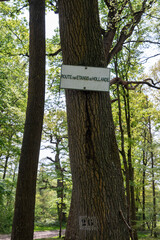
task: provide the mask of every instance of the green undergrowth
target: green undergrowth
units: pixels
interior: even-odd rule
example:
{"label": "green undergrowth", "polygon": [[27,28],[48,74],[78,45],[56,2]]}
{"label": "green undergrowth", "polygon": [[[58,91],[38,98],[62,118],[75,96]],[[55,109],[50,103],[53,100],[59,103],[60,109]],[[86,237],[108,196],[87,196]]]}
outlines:
{"label": "green undergrowth", "polygon": [[[138,235],[138,240],[159,240],[160,238],[160,233],[157,238],[151,237],[149,232],[139,232]],[[38,239],[41,240],[53,240],[54,239],[58,240],[62,240],[65,238],[54,237],[52,238],[44,238],[46,239],[42,238],[44,239]]]}
{"label": "green undergrowth", "polygon": [[52,237],[54,238],[43,238],[38,240],[54,240],[52,239],[57,240],[64,240],[64,238]]}
{"label": "green undergrowth", "polygon": [[151,232],[139,232],[138,235],[138,240],[159,240],[160,238],[160,233],[159,233],[157,238],[152,237],[150,233]]}
{"label": "green undergrowth", "polygon": [[[42,225],[38,224],[40,225],[35,225],[34,230],[35,231],[48,231],[46,230],[50,231],[59,230],[60,229],[59,224],[55,224],[57,223],[50,225]],[[66,226],[64,223],[62,226],[62,229],[65,229],[66,227]]]}
{"label": "green undergrowth", "polygon": [[49,227],[43,226],[35,226],[34,231],[48,231],[46,230],[50,231],[59,230],[59,227],[57,226],[47,226]]}
{"label": "green undergrowth", "polygon": [[[149,232],[139,232],[138,235],[138,240],[159,240],[160,238],[160,233],[157,238],[151,237]],[[54,239],[58,240],[62,240],[65,238],[54,237],[52,238],[44,238],[46,239],[42,238],[44,239],[38,239],[41,240],[53,240]]]}
{"label": "green undergrowth", "polygon": [[[139,240],[156,240],[160,239],[158,236],[158,238],[154,238],[149,235],[149,234],[140,233],[138,239]],[[64,240],[64,238],[60,238],[54,237],[52,238],[44,238],[46,239],[42,238],[44,239],[38,239],[41,240],[54,240],[52,239],[59,240]]]}

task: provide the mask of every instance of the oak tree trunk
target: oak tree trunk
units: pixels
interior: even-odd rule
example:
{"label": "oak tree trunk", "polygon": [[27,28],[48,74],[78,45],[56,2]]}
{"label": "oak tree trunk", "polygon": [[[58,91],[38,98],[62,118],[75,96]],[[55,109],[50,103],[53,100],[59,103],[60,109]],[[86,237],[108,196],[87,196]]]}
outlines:
{"label": "oak tree trunk", "polygon": [[36,185],[37,171],[39,155],[41,136],[43,120],[44,106],[45,84],[45,0],[29,0],[30,6],[30,30],[29,71],[29,83],[28,100],[24,133],[19,167],[18,179],[16,193],[16,197],[14,217],[13,224],[11,240],[33,240],[34,220],[35,196],[36,189]]}
{"label": "oak tree trunk", "polygon": [[[100,239],[109,240],[129,240],[129,233],[127,225],[125,222],[127,215],[122,175],[117,143],[116,142],[110,100],[109,93],[72,90],[66,90],[66,99],[68,124],[69,144],[71,167],[73,183],[72,199],[65,240],[96,240]],[[101,67],[105,67],[104,58],[105,60],[99,21],[98,4],[97,0],[59,0],[59,8],[60,26],[61,42],[63,58],[63,63],[70,65],[77,65]]]}

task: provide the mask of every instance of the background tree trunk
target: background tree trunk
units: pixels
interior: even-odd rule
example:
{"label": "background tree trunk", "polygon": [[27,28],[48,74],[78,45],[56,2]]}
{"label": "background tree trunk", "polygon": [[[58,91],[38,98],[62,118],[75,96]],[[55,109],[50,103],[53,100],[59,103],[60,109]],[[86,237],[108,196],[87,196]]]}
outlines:
{"label": "background tree trunk", "polygon": [[59,237],[61,237],[62,231],[62,224],[65,223],[66,223],[66,212],[65,214],[66,205],[64,201],[64,170],[61,165],[60,156],[60,147],[59,145],[62,140],[61,138],[57,137],[56,138],[56,147],[55,164],[55,170],[57,177],[57,197],[59,200],[59,202],[57,204],[57,210],[59,223],[60,227],[59,232]]}
{"label": "background tree trunk", "polygon": [[127,221],[130,225],[130,181],[128,165],[125,151],[125,147],[124,143],[125,145],[124,134],[124,130],[122,124],[122,120],[121,107],[120,92],[119,85],[117,85],[117,89],[118,103],[118,109],[119,123],[121,138],[121,148],[120,152],[122,156],[124,168],[124,172],[126,188],[126,192],[127,208]]}
{"label": "background tree trunk", "polygon": [[142,220],[143,218],[142,230],[145,231],[146,225],[146,190],[145,186],[146,182],[146,172],[147,160],[146,145],[146,131],[144,128],[144,137],[143,135],[144,140],[143,155],[143,171],[142,186]]}
{"label": "background tree trunk", "polygon": [[131,142],[132,138],[131,133],[131,121],[130,104],[129,95],[129,91],[128,89],[126,94],[126,92],[124,93],[125,111],[126,123],[127,127],[128,143],[128,149],[127,153],[128,161],[129,172],[130,190],[130,203],[131,220],[131,224],[134,229],[133,233],[134,239],[134,240],[138,240],[137,232],[136,227],[136,213],[135,200],[135,196],[134,179],[134,168],[132,162],[132,147]]}
{"label": "background tree trunk", "polygon": [[8,163],[9,157],[9,152],[7,156],[6,156],[4,170],[3,175],[3,179],[5,179],[7,170]]}
{"label": "background tree trunk", "polygon": [[[115,137],[111,108],[109,93],[70,90],[66,90],[66,96],[68,125],[69,143],[71,167],[73,183],[72,199],[70,213],[66,233],[66,240],[80,240],[109,239],[116,240],[129,240],[129,231],[120,213],[121,211],[126,219],[126,209],[124,192],[122,175],[118,149]],[[74,65],[92,66],[99,67],[104,67],[104,52],[99,21],[98,6],[97,0],[70,0],[72,1],[59,0],[60,28],[63,59],[63,64]]]}
{"label": "background tree trunk", "polygon": [[34,220],[35,196],[36,189],[36,185],[37,171],[39,155],[41,136],[43,120],[44,107],[45,85],[45,0],[31,0],[30,3],[30,46],[29,73],[29,85],[28,100],[24,133],[19,168],[17,187],[16,196],[15,209],[12,232],[11,240],[33,240]]}
{"label": "background tree trunk", "polygon": [[157,225],[157,219],[156,215],[157,217],[156,206],[156,191],[155,180],[154,165],[154,161],[153,144],[152,136],[151,127],[151,119],[150,115],[148,119],[149,129],[150,141],[150,145],[151,151],[150,149],[151,159],[151,163],[152,179],[152,188],[153,204],[153,213],[152,226],[152,230],[151,235],[153,234],[154,237],[157,238],[157,233],[156,229]]}

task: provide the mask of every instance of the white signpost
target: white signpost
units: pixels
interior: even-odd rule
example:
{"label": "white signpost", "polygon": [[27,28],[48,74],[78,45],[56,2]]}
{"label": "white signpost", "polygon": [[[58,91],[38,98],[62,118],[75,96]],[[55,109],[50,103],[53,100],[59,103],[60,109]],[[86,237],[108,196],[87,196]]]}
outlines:
{"label": "white signpost", "polygon": [[72,89],[94,91],[109,91],[110,73],[110,69],[106,68],[89,67],[81,66],[66,65],[62,65],[61,72],[61,82],[60,87],[66,89]]}

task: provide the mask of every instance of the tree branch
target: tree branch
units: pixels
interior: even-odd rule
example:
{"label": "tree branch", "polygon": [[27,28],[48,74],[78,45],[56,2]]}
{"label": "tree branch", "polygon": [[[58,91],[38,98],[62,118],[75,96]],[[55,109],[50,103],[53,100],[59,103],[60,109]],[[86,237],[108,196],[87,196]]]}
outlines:
{"label": "tree branch", "polygon": [[52,158],[47,156],[47,159],[54,163],[56,162],[52,159]]}
{"label": "tree branch", "polygon": [[53,57],[59,54],[62,50],[61,48],[56,51],[57,52],[46,54],[46,56],[50,56]]}
{"label": "tree branch", "polygon": [[7,22],[6,20],[6,25],[13,34],[14,35],[15,35],[17,39],[21,42],[21,43],[23,47],[23,42],[21,38],[16,34],[18,33],[15,33],[12,29],[7,23]]}
{"label": "tree branch", "polygon": [[134,29],[139,23],[143,14],[147,8],[151,7],[155,0],[150,1],[148,5],[147,4],[147,0],[144,0],[142,4],[141,10],[137,12],[133,13],[133,16],[132,21],[129,22],[122,28],[121,33],[119,39],[117,43],[111,51],[108,56],[107,61],[107,66],[109,63],[115,55],[116,54],[121,50],[124,43],[126,39],[130,37],[132,34],[134,30]]}
{"label": "tree branch", "polygon": [[[11,54],[13,53],[5,53],[5,55],[14,56],[24,56],[29,57],[29,54],[28,53],[22,54],[24,53]],[[45,55],[48,56],[51,57],[49,56],[53,57],[59,54],[59,53],[63,50],[59,49],[55,52],[53,53],[49,53]]]}
{"label": "tree branch", "polygon": [[129,0],[125,0],[122,5],[120,9],[118,9],[117,1],[112,1],[112,4],[110,4],[110,1],[106,0],[105,0],[106,6],[107,6],[109,10],[108,17],[108,28],[107,32],[103,31],[103,37],[104,35],[103,42],[104,48],[106,61],[107,61],[109,53],[109,52],[111,48],[116,31],[116,24],[120,19],[121,14],[124,8],[128,1]]}
{"label": "tree branch", "polygon": [[[120,84],[126,88],[126,89],[131,90],[135,90],[136,87],[140,85],[144,85],[142,84],[148,85],[148,86],[156,89],[160,89],[160,87],[156,85],[160,83],[160,81],[155,83],[154,83],[153,79],[149,78],[145,79],[142,81],[136,82],[138,81],[125,81],[118,77],[115,78],[113,78],[110,82],[110,86],[114,84]],[[132,86],[132,85],[136,85],[134,86]],[[130,87],[129,85],[130,85],[131,85]],[[149,81],[151,82],[148,82]]]}
{"label": "tree branch", "polygon": [[104,0],[105,3],[108,8],[110,7],[110,1],[106,0]]}
{"label": "tree branch", "polygon": [[[22,6],[22,7],[11,12],[11,14],[18,13],[25,8],[29,6],[29,1],[28,3]],[[9,1],[11,0],[6,0]]]}
{"label": "tree branch", "polygon": [[119,100],[117,99],[119,98],[116,98],[111,100],[111,104]]}
{"label": "tree branch", "polygon": [[132,228],[128,223],[125,218],[123,213],[121,209],[120,208],[119,212],[124,222],[129,230],[131,239],[134,240],[133,233],[134,230]]}
{"label": "tree branch", "polygon": [[149,59],[159,56],[160,54],[156,54],[154,55],[149,57],[142,61],[141,63],[147,62]]}
{"label": "tree branch", "polygon": [[23,53],[25,54],[21,53],[14,54],[7,52],[6,51],[4,55],[13,56],[20,56],[29,57],[29,54],[27,53]]}
{"label": "tree branch", "polygon": [[160,45],[160,42],[156,42],[149,40],[131,40],[124,42],[124,44],[129,43],[138,43],[136,42],[143,43],[148,43]]}
{"label": "tree branch", "polygon": [[42,182],[46,183],[46,186],[42,187],[39,188],[39,190],[49,189],[48,188],[47,184],[48,186],[49,184],[49,188],[52,189],[57,189],[57,187],[50,184],[49,180],[47,179],[48,180],[42,179]]}

